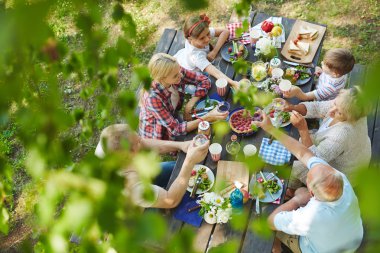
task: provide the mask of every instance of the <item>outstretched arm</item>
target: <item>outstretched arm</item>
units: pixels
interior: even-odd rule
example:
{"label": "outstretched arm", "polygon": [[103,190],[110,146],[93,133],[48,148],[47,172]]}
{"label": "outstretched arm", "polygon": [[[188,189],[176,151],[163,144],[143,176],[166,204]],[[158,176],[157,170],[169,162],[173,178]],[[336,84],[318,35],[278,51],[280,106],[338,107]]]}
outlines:
{"label": "outstretched arm", "polygon": [[277,214],[284,211],[292,211],[298,209],[298,208],[307,204],[312,196],[311,195],[306,187],[301,187],[303,188],[298,188],[295,193],[295,196],[285,203],[276,208],[273,212],[269,215],[268,220],[269,225],[272,230],[276,230],[276,228],[274,224],[274,219]]}
{"label": "outstretched arm", "polygon": [[191,141],[182,142],[178,141],[173,141],[161,140],[153,139],[141,138],[141,143],[144,148],[150,149],[157,150],[158,153],[162,154],[180,150],[186,153],[188,148]]}
{"label": "outstretched arm", "polygon": [[283,92],[284,97],[287,98],[297,97],[299,99],[303,101],[308,101],[316,99],[315,95],[313,91],[305,93],[297,86],[293,85],[289,91],[285,92]]}
{"label": "outstretched arm", "polygon": [[213,61],[216,57],[218,53],[223,45],[227,40],[229,36],[229,32],[228,29],[218,28],[216,28],[215,31],[215,37],[219,37],[218,38],[216,45],[214,46],[213,50],[208,53],[207,58],[211,61]]}
{"label": "outstretched arm", "polygon": [[299,142],[293,138],[289,136],[280,130],[275,128],[272,124],[270,120],[265,113],[266,112],[262,112],[263,119],[264,120],[260,122],[258,121],[253,121],[253,125],[254,124],[261,128],[273,136],[279,141],[300,161],[306,166],[309,159],[310,158],[314,156],[312,152],[304,145]]}
{"label": "outstretched arm", "polygon": [[203,70],[205,71],[217,79],[223,78],[227,80],[230,85],[235,89],[237,89],[239,88],[239,84],[238,82],[233,80],[228,77],[213,65],[211,64],[210,64]]}
{"label": "outstretched arm", "polygon": [[187,155],[181,169],[179,174],[170,187],[167,191],[162,188],[160,188],[157,201],[152,207],[161,208],[173,208],[177,206],[180,202],[183,196],[186,191],[191,174],[192,168],[193,170],[194,165],[204,160],[208,152],[209,142],[197,147],[194,147],[193,143],[190,143]]}

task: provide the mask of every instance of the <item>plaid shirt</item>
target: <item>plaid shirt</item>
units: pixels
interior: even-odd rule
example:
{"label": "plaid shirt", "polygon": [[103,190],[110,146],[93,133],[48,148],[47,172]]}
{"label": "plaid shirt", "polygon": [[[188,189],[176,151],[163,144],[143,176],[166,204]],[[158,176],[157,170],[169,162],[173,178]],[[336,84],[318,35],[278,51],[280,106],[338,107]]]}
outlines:
{"label": "plaid shirt", "polygon": [[184,92],[186,84],[192,84],[196,86],[196,91],[194,96],[199,97],[204,97],[212,86],[208,77],[198,72],[187,70],[181,67],[181,71],[183,75],[181,81],[177,84],[171,86],[178,91],[180,98],[179,102],[176,108],[173,107],[170,97],[171,97],[171,92],[158,82],[153,81],[150,91],[144,93],[141,105],[139,131],[140,136],[146,138],[166,140],[174,140],[175,136],[184,135],[186,134],[186,122],[179,122],[179,120],[174,117],[176,110],[180,109],[184,101]]}

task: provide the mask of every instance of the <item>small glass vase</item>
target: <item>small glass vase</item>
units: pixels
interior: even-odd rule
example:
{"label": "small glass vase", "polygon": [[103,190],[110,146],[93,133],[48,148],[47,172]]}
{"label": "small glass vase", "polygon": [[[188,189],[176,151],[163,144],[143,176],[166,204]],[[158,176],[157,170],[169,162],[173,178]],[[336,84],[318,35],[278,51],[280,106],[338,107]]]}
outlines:
{"label": "small glass vase", "polygon": [[272,45],[270,52],[271,53],[266,54],[260,53],[259,56],[260,60],[262,60],[264,62],[268,62],[273,58],[277,56],[278,56],[278,54],[277,49],[273,46]]}

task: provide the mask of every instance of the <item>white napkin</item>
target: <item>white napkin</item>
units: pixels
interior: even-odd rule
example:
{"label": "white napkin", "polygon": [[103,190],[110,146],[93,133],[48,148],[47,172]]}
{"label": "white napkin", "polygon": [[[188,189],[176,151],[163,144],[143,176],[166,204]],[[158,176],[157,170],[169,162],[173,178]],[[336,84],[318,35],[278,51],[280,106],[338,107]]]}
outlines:
{"label": "white napkin", "polygon": [[[281,43],[284,43],[285,41],[285,33],[284,28],[281,36],[278,37],[280,38],[274,39],[275,43],[275,47],[277,48],[281,48]],[[270,21],[274,23],[277,23],[282,24],[282,17],[271,17],[266,20],[266,21]],[[263,31],[261,30],[261,26],[263,22],[262,22],[251,28],[251,30],[258,30]],[[265,37],[269,37],[263,32],[262,33],[264,38]]]}

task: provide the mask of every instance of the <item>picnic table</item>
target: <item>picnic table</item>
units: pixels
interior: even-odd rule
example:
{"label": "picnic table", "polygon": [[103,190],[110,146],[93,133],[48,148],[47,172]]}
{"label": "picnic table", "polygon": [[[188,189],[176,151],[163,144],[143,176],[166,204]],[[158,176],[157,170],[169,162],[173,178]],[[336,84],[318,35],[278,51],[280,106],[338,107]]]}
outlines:
{"label": "picnic table", "polygon": [[[228,224],[209,224],[203,221],[199,228],[192,226],[177,219],[173,216],[174,210],[167,210],[166,217],[170,233],[174,234],[179,233],[186,228],[194,231],[195,237],[194,246],[198,251],[206,252],[211,248],[228,241],[235,240],[239,244],[238,252],[261,252],[259,253],[271,252],[274,239],[274,233],[269,237],[265,238],[250,229],[251,225],[258,219],[268,215],[279,205],[271,203],[260,203],[262,215],[258,216],[255,212],[255,200],[250,199],[244,206],[245,211],[243,219],[242,229],[235,230]],[[182,31],[170,29],[165,30],[157,46],[156,51],[166,53],[173,55],[180,49],[184,47],[185,38]],[[243,76],[236,73],[232,64],[223,60],[219,53],[213,64],[230,78],[239,81]],[[238,136],[238,142],[246,144],[253,144],[259,149],[262,141],[267,135],[261,128],[257,132],[249,136]],[[182,152],[178,154],[175,168],[169,181],[168,189],[179,173],[186,155]],[[271,16],[264,13],[259,13],[251,12],[250,17],[251,27],[255,26]],[[234,158],[227,153],[225,148],[233,133],[231,132],[223,137],[221,144],[223,148],[221,156],[221,160],[233,160]],[[296,20],[283,17],[282,22],[285,29],[286,39],[289,34]],[[217,172],[217,163],[212,160],[209,153],[203,163],[203,164],[208,167],[216,174]],[[231,104],[230,112],[241,105],[233,103],[231,90],[229,89],[223,99]],[[281,175],[284,180],[284,188],[282,194],[280,203],[283,203],[284,196],[286,191],[287,181],[290,174],[291,167],[287,169],[287,176]],[[253,62],[258,61],[251,47],[247,46],[249,53],[248,61]],[[313,84],[312,78],[309,82],[301,86],[302,90],[305,92],[311,91]],[[316,66],[320,55],[323,42],[321,42],[312,63]],[[208,94],[216,93],[215,79],[211,77],[213,85]],[[196,134],[196,130],[185,136],[184,140],[191,140]],[[263,169],[271,171],[276,170],[273,165],[265,165]],[[290,127],[289,135],[297,136],[297,131]],[[297,100],[292,98],[291,103],[297,103]]]}

